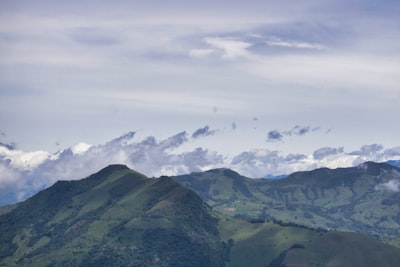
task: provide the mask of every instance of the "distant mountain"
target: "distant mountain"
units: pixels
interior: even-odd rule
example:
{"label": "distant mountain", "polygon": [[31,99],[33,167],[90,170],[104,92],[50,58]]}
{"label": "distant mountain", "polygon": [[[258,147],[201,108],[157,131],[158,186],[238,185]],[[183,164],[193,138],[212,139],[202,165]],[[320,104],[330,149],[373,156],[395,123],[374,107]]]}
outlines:
{"label": "distant mountain", "polygon": [[[229,218],[215,212],[192,191],[181,186],[168,177],[148,178],[121,165],[111,165],[85,179],[78,181],[61,181],[35,195],[17,206],[9,207],[0,216],[0,266],[212,266],[251,266],[255,267],[298,266],[395,266],[400,260],[400,249],[380,242],[363,234],[340,232],[328,232],[322,229],[314,229],[293,223],[277,221],[265,221],[259,218],[248,221]],[[196,181],[206,189],[214,183],[211,179],[210,184],[201,182],[201,176],[219,176],[215,184],[223,183],[228,187],[233,188],[234,195],[226,199],[227,202],[246,197],[250,200],[253,195],[251,184],[260,182],[243,177],[227,169],[220,169],[201,174],[194,174]]]}
{"label": "distant mountain", "polygon": [[262,178],[271,179],[282,179],[287,177],[289,175],[267,175]]}
{"label": "distant mountain", "polygon": [[390,160],[388,161],[384,163],[386,163],[393,166],[400,168],[400,160]]}
{"label": "distant mountain", "polygon": [[216,210],[224,214],[238,218],[258,218],[286,222],[290,222],[310,227],[344,231],[361,232],[378,237],[383,241],[400,247],[400,169],[391,165],[380,163],[367,162],[356,167],[332,169],[324,168],[311,171],[294,173],[283,179],[274,180],[264,179],[251,179],[244,177],[233,171],[226,169],[218,169],[200,173],[172,177],[175,181],[199,194],[200,197]]}

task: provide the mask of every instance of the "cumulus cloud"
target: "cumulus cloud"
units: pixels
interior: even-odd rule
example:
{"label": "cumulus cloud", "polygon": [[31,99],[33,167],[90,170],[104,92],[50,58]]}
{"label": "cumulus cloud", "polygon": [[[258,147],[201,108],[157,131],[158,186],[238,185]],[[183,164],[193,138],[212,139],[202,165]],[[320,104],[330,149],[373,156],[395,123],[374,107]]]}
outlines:
{"label": "cumulus cloud", "polygon": [[[324,167],[336,168],[354,166],[369,160],[385,161],[392,159],[400,158],[399,147],[385,149],[380,145],[365,145],[360,148],[361,153],[345,153],[344,148],[323,147],[314,151],[312,155],[296,154],[297,153],[285,154],[278,150],[258,149],[250,149],[234,155],[225,155],[213,150],[201,147],[189,148],[183,145],[195,145],[200,137],[206,138],[215,132],[207,126],[197,129],[191,136],[185,130],[162,140],[160,140],[153,136],[137,139],[135,132],[130,132],[105,143],[97,145],[90,145],[82,142],[72,147],[53,153],[42,151],[25,152],[17,149],[12,150],[5,146],[0,146],[0,204],[13,203],[21,200],[41,189],[49,186],[58,180],[72,180],[84,178],[110,164],[125,164],[129,167],[148,176],[176,175],[222,167],[228,167],[248,177],[264,177],[268,175],[278,175]],[[296,126],[287,131],[272,131],[270,138],[278,139],[288,135],[303,135],[317,129],[307,126]],[[377,186],[377,190],[398,190],[398,180],[385,183]]]}
{"label": "cumulus cloud", "polygon": [[338,154],[339,153],[343,153],[344,149],[343,147],[335,148],[327,147],[323,147],[319,149],[318,149],[313,152],[313,158],[319,160],[321,160],[329,156]]}
{"label": "cumulus cloud", "polygon": [[302,136],[308,133],[312,132],[316,132],[320,130],[321,129],[320,127],[316,127],[306,126],[297,125],[292,128],[293,129],[287,130],[273,130],[267,133],[267,141],[280,141],[282,140],[284,136],[291,136],[293,135]]}
{"label": "cumulus cloud", "polygon": [[214,135],[217,131],[218,130],[210,130],[209,126],[206,125],[205,127],[197,129],[192,135],[192,138],[198,138],[204,136]]}

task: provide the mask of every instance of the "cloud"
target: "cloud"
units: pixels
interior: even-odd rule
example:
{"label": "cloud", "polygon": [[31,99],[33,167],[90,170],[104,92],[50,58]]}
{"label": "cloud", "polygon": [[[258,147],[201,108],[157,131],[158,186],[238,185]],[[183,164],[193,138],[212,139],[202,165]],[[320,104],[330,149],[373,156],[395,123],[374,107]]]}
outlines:
{"label": "cloud", "polygon": [[10,143],[8,144],[0,142],[0,146],[7,148],[9,150],[15,150],[16,148],[16,144],[14,143]]}
{"label": "cloud", "polygon": [[400,156],[400,146],[399,146],[397,147],[396,147],[384,150],[383,154],[387,156],[388,157],[395,157]]}
{"label": "cloud", "polygon": [[294,171],[298,171],[298,165],[306,160],[307,156],[300,154],[295,154],[283,155],[278,151],[275,150],[259,149],[243,152],[233,158],[231,162],[230,167],[242,174],[251,177],[263,177],[268,174],[288,174]]}
{"label": "cloud", "polygon": [[214,135],[217,131],[218,130],[210,130],[209,126],[205,126],[205,127],[197,129],[192,135],[192,138],[198,138],[204,136]]}
{"label": "cloud", "polygon": [[[369,160],[379,161],[400,158],[400,151],[399,147],[385,149],[380,145],[363,145],[360,149],[361,153],[346,153],[343,148],[322,147],[314,151],[312,155],[293,153],[286,154],[279,150],[257,149],[245,150],[234,155],[223,154],[215,150],[195,146],[200,138],[214,134],[216,130],[210,130],[208,125],[197,130],[191,135],[183,131],[161,140],[153,136],[138,138],[136,132],[130,132],[102,144],[92,145],[82,142],[72,147],[53,153],[42,151],[25,152],[17,149],[12,150],[4,146],[0,146],[0,205],[21,200],[38,191],[51,185],[58,180],[72,180],[84,178],[110,164],[125,164],[129,167],[148,176],[176,175],[222,167],[228,167],[248,177],[264,177],[268,175],[279,175],[325,167],[333,168],[354,166]],[[290,135],[303,135],[319,128],[307,126],[295,126],[291,130],[271,132],[270,138],[278,139]],[[390,182],[377,187],[377,189],[396,190],[398,183]]]}
{"label": "cloud", "polygon": [[313,158],[319,160],[325,159],[325,158],[329,156],[334,155],[341,153],[343,153],[344,149],[343,147],[335,148],[327,147],[323,147],[319,149],[318,149],[313,152]]}
{"label": "cloud", "polygon": [[299,42],[297,41],[286,41],[281,39],[277,37],[273,37],[266,41],[266,45],[273,46],[289,48],[304,49],[308,49],[321,50],[325,48],[324,46],[318,43]]}
{"label": "cloud", "polygon": [[216,52],[215,51],[214,49],[191,49],[189,52],[189,54],[191,57],[200,58],[208,56]]}
{"label": "cloud", "polygon": [[400,181],[398,180],[392,179],[385,183],[379,184],[375,186],[375,190],[383,190],[393,192],[399,192],[400,190]]}
{"label": "cloud", "polygon": [[268,133],[267,138],[268,136],[268,141],[281,141],[283,137],[282,133],[277,130],[273,130],[269,132]]}
{"label": "cloud", "polygon": [[291,136],[293,135],[302,136],[311,132],[316,132],[320,130],[322,128],[318,127],[304,126],[297,125],[292,128],[293,129],[287,130],[273,130],[267,133],[267,141],[282,141],[283,137],[286,136]]}
{"label": "cloud", "polygon": [[204,39],[205,43],[213,47],[222,51],[222,58],[227,59],[233,60],[238,58],[245,57],[249,56],[249,53],[248,48],[250,48],[252,44],[250,43],[237,40],[233,39],[216,37],[208,37]]}
{"label": "cloud", "polygon": [[364,145],[359,149],[361,150],[354,151],[349,153],[349,155],[366,156],[374,154],[377,152],[381,151],[383,148],[383,146],[379,144],[373,144],[369,145]]}

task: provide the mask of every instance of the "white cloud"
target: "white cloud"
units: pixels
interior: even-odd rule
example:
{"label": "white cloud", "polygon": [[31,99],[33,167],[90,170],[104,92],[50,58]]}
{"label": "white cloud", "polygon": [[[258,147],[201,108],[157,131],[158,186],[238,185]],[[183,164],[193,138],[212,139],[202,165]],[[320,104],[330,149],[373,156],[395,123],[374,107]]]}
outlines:
{"label": "white cloud", "polygon": [[208,37],[204,39],[205,43],[218,49],[222,50],[222,58],[232,60],[243,57],[248,57],[250,54],[248,50],[248,48],[252,46],[252,44],[250,43],[232,39],[227,38],[213,37]]}
{"label": "white cloud", "polygon": [[323,45],[316,43],[301,42],[293,41],[285,41],[279,38],[276,37],[266,41],[266,43],[270,46],[274,46],[291,48],[304,49],[308,49],[321,50],[326,48]]}
{"label": "white cloud", "polygon": [[38,166],[46,161],[50,157],[50,153],[43,151],[24,152],[24,151],[14,149],[12,150],[7,149],[6,147],[0,146],[0,156],[5,160],[9,160],[12,167],[23,170],[33,170]]}
{"label": "white cloud", "polygon": [[215,51],[214,49],[193,49],[189,51],[189,55],[196,58],[200,58],[208,56],[216,52]]}
{"label": "white cloud", "polygon": [[[334,168],[354,166],[369,160],[382,161],[399,158],[400,156],[396,154],[397,148],[384,149],[382,145],[365,145],[360,148],[359,153],[345,153],[343,147],[337,148],[323,147],[314,151],[314,155],[296,154],[292,153],[286,154],[278,150],[260,149],[249,149],[235,155],[224,154],[213,148],[206,148],[196,145],[204,143],[205,139],[222,138],[227,132],[221,131],[218,136],[211,134],[208,127],[199,128],[203,138],[192,138],[184,131],[161,140],[151,136],[138,139],[135,132],[129,132],[104,144],[96,145],[89,145],[85,143],[79,143],[75,146],[53,154],[44,151],[26,152],[19,150],[9,150],[4,147],[0,147],[0,191],[9,193],[14,195],[14,202],[18,196],[25,196],[45,187],[49,186],[58,180],[72,180],[84,178],[110,164],[126,164],[131,168],[148,176],[175,175],[223,167],[228,167],[248,177],[262,177],[269,175],[289,174],[296,171],[301,171],[324,167]],[[398,190],[398,182],[391,181],[376,187],[380,189],[391,190]],[[8,200],[0,198],[0,204]],[[229,133],[235,134],[236,130]],[[307,131],[312,130],[308,126]]]}
{"label": "white cloud", "polygon": [[74,154],[82,154],[89,150],[92,146],[92,145],[82,142],[80,142],[71,149]]}

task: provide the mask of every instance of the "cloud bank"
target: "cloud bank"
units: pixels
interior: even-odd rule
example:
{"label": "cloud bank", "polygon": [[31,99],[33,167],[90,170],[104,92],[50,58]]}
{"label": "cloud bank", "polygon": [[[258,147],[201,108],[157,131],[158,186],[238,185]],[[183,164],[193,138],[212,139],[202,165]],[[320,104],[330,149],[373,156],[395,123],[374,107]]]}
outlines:
{"label": "cloud bank", "polygon": [[[212,135],[217,130],[210,130],[209,125],[197,130],[191,135],[183,131],[161,140],[151,136],[140,139],[136,137],[136,132],[130,132],[100,145],[90,145],[82,142],[73,147],[61,150],[56,153],[41,151],[26,152],[5,146],[0,146],[0,204],[13,203],[22,200],[36,192],[51,185],[58,180],[73,180],[83,178],[110,164],[124,164],[150,177],[157,177],[163,175],[176,175],[222,167],[228,167],[248,177],[263,177],[270,175],[289,174],[296,171],[309,170],[321,167],[329,167],[333,168],[353,166],[368,160],[385,161],[392,159],[400,159],[400,147],[384,149],[380,144],[363,145],[360,150],[346,153],[343,147],[335,148],[323,147],[314,151],[312,155],[296,154],[284,154],[278,150],[262,149],[256,149],[245,151],[233,156],[225,155],[213,150],[199,147],[184,150],[184,145],[190,143],[195,145],[199,137],[206,138]],[[296,126],[284,133],[288,134],[302,135],[317,128]],[[377,190],[398,190],[399,184],[395,181],[377,186]]]}

